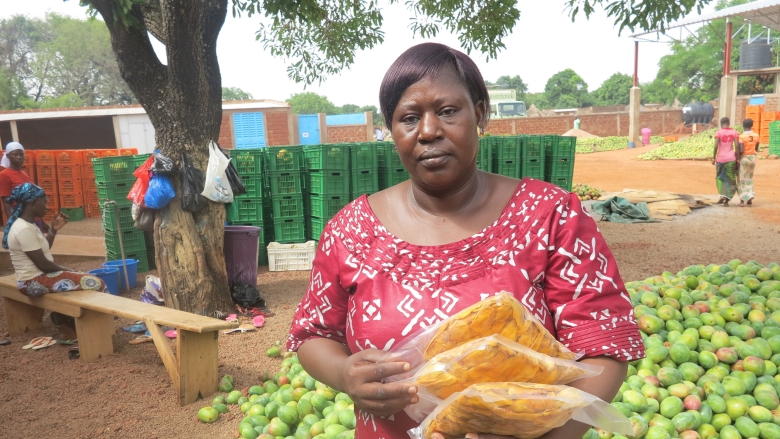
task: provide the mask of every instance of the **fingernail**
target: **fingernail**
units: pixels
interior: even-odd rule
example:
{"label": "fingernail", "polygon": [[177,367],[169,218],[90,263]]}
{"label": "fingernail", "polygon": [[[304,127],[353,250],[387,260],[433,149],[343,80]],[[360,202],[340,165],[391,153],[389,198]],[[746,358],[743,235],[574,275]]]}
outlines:
{"label": "fingernail", "polygon": [[409,371],[411,369],[411,365],[409,363],[405,363],[404,366],[404,371]]}
{"label": "fingernail", "polygon": [[414,386],[413,386],[409,388],[408,393],[411,394],[416,394],[417,392],[417,388]]}

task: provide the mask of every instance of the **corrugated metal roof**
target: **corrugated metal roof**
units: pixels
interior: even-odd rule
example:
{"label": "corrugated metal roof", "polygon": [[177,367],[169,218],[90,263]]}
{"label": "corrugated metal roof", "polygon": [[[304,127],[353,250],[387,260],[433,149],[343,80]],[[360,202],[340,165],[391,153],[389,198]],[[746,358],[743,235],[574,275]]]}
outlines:
{"label": "corrugated metal roof", "polygon": [[[145,110],[139,105],[129,105],[131,106],[94,107],[67,109],[46,110],[38,111],[22,110],[4,113],[0,113],[0,122],[59,118],[92,117],[145,114]],[[290,104],[285,102],[270,100],[257,100],[253,101],[231,101],[223,103],[223,110],[246,110],[274,108],[289,108]]]}
{"label": "corrugated metal roof", "polygon": [[[671,23],[665,28],[667,30],[692,25],[718,19],[739,16],[755,24],[762,25],[767,27],[773,30],[780,31],[780,0],[762,0],[748,3],[723,9],[709,14],[699,15],[692,15],[682,20]],[[633,34],[631,37],[637,37],[659,32],[656,30]]]}

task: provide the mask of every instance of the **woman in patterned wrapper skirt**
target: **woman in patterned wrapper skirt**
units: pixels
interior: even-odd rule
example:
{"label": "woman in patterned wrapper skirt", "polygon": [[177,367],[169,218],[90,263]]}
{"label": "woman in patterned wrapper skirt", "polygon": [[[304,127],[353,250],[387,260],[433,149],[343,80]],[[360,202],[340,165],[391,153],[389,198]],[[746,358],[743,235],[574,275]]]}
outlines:
{"label": "woman in patterned wrapper skirt", "polygon": [[[627,362],[644,357],[644,349],[626,290],[612,255],[596,225],[575,196],[549,183],[526,178],[518,180],[477,170],[478,130],[487,126],[489,99],[483,78],[470,57],[441,44],[425,43],[405,51],[386,72],[379,94],[382,112],[404,166],[412,179],[373,195],[360,197],[340,211],[324,228],[315,257],[309,288],[294,317],[287,346],[289,350],[297,350],[302,364],[313,377],[350,395],[356,405],[357,438],[407,439],[407,431],[417,425],[401,410],[418,401],[415,387],[407,383],[382,383],[382,379],[409,370],[407,363],[377,363],[385,353],[414,331],[431,325],[501,290],[510,292],[572,351],[584,353],[583,362],[605,366],[603,374],[570,384],[610,402],[625,377]],[[589,426],[573,421],[544,435],[544,439],[581,437]]]}

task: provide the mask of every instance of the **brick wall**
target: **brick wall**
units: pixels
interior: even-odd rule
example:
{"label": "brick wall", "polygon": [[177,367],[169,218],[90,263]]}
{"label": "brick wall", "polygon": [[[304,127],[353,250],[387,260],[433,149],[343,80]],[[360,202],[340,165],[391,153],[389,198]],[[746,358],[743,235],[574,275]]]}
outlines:
{"label": "brick wall", "polygon": [[355,142],[363,142],[370,141],[367,137],[366,124],[362,124],[360,125],[349,125],[327,126],[327,142],[330,143]]}
{"label": "brick wall", "polygon": [[[490,121],[485,131],[494,135],[509,134],[562,134],[573,128],[575,116],[551,116],[547,117],[535,117],[496,119]],[[602,114],[589,114],[580,116],[580,129],[601,137],[612,136],[627,136],[629,127],[629,115],[625,113],[606,113]],[[648,111],[640,114],[640,128],[650,128],[654,134],[670,133],[682,123],[682,110],[670,110],[668,111]]]}
{"label": "brick wall", "polygon": [[278,112],[272,112],[265,112],[266,134],[266,144],[269,146],[274,146],[289,145],[288,115],[286,111]]}
{"label": "brick wall", "polygon": [[228,149],[234,148],[233,139],[233,134],[231,122],[232,113],[223,111],[219,134],[217,142],[221,148]]}

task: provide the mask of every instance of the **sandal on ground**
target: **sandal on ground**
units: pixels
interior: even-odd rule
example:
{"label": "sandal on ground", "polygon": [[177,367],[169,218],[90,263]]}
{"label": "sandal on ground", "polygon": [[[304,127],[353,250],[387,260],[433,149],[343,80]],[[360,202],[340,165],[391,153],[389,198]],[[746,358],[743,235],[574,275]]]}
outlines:
{"label": "sandal on ground", "polygon": [[10,345],[11,344],[11,340],[4,340],[0,341],[0,346]]}
{"label": "sandal on ground", "polygon": [[170,339],[174,339],[177,338],[177,331],[175,330],[169,330],[165,332],[165,336]]}
{"label": "sandal on ground", "polygon": [[69,349],[69,357],[72,361],[73,360],[80,358],[80,351],[78,346],[75,346]]}
{"label": "sandal on ground", "polygon": [[135,333],[140,333],[144,332],[148,329],[147,328],[144,322],[136,322],[136,324],[127,327],[123,327],[123,330],[128,332]]}
{"label": "sandal on ground", "polygon": [[49,338],[49,340],[47,340],[31,348],[33,350],[37,350],[41,349],[57,344],[57,340],[56,340]]}
{"label": "sandal on ground", "polygon": [[248,324],[244,324],[236,328],[235,328],[223,331],[224,334],[228,334],[236,332],[244,333],[247,332],[251,332],[256,331],[256,327],[252,325]]}
{"label": "sandal on ground", "polygon": [[39,345],[50,340],[52,340],[52,337],[37,337],[30,341],[30,343],[22,347],[22,349],[28,350],[34,348],[34,347]]}
{"label": "sandal on ground", "polygon": [[152,337],[149,335],[141,335],[129,341],[128,343],[132,345],[144,343],[148,342],[153,341]]}
{"label": "sandal on ground", "polygon": [[257,316],[253,317],[252,322],[255,328],[261,328],[264,326],[265,318],[263,315],[255,315]]}
{"label": "sandal on ground", "polygon": [[76,345],[78,342],[77,338],[72,340],[56,340],[59,344],[66,345]]}
{"label": "sandal on ground", "polygon": [[238,321],[238,317],[237,314],[230,314],[224,319],[228,322]]}

